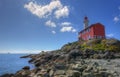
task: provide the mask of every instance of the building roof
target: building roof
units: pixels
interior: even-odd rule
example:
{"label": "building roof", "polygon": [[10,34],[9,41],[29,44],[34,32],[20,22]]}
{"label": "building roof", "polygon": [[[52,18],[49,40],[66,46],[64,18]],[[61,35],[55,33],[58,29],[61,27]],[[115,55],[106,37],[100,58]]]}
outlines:
{"label": "building roof", "polygon": [[103,26],[101,23],[95,23],[97,24],[93,24],[84,29],[79,32],[80,33],[81,33],[90,28],[99,24]]}

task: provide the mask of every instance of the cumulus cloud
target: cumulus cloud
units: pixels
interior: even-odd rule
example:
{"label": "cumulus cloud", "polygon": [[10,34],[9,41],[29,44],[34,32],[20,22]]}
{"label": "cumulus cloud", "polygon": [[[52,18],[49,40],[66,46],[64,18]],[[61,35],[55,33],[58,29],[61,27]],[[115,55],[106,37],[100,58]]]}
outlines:
{"label": "cumulus cloud", "polygon": [[68,26],[73,25],[69,22],[65,22],[61,23],[61,26]]}
{"label": "cumulus cloud", "polygon": [[49,20],[44,24],[47,26],[52,27],[56,27],[56,24],[50,20]]}
{"label": "cumulus cloud", "polygon": [[26,8],[33,14],[41,18],[45,17],[46,16],[51,14],[53,10],[54,10],[58,8],[62,8],[62,5],[60,1],[58,0],[54,0],[52,1],[47,5],[38,5],[37,3],[33,2],[29,2],[29,3],[24,5],[24,8]]}
{"label": "cumulus cloud", "polygon": [[69,14],[69,10],[67,6],[63,6],[61,2],[58,0],[52,0],[49,4],[45,5],[40,5],[35,2],[32,1],[27,4],[24,5],[24,9],[25,8],[31,12],[33,14],[39,17],[40,18],[44,18],[52,14],[53,13],[54,13],[56,18],[59,18],[64,16],[68,16]]}
{"label": "cumulus cloud", "polygon": [[59,30],[62,32],[76,32],[76,29],[71,26],[73,25],[69,22],[65,22],[61,23],[62,28]]}
{"label": "cumulus cloud", "polygon": [[67,27],[62,27],[60,31],[63,32],[76,32],[76,28],[75,30],[72,26],[65,26]]}
{"label": "cumulus cloud", "polygon": [[69,10],[67,6],[64,6],[64,7],[55,11],[55,13],[54,13],[56,18],[59,19],[61,17],[65,17],[69,15]]}
{"label": "cumulus cloud", "polygon": [[63,32],[70,32],[72,29],[72,27],[70,26],[66,27],[62,27],[60,31]]}
{"label": "cumulus cloud", "polygon": [[51,32],[54,34],[56,34],[56,32],[54,31]]}
{"label": "cumulus cloud", "polygon": [[106,35],[108,36],[106,37],[113,37],[115,35],[111,33]]}
{"label": "cumulus cloud", "polygon": [[115,16],[113,20],[116,22],[120,21],[120,18],[117,16]]}

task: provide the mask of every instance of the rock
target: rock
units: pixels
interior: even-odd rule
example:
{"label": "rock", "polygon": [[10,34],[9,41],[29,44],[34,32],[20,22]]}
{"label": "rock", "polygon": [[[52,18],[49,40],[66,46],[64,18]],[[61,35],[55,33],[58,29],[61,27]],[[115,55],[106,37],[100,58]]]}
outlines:
{"label": "rock", "polygon": [[62,70],[67,68],[67,66],[63,64],[56,64],[54,65],[55,69]]}
{"label": "rock", "polygon": [[25,70],[30,70],[30,67],[28,66],[26,66],[21,69]]}
{"label": "rock", "polygon": [[118,77],[120,76],[116,71],[110,75],[114,76],[113,77],[115,76]]}
{"label": "rock", "polygon": [[65,75],[65,70],[56,70],[54,75]]}
{"label": "rock", "polygon": [[38,67],[42,64],[38,62],[33,64],[36,65],[34,66]]}
{"label": "rock", "polygon": [[65,64],[65,63],[67,60],[67,55],[63,54],[60,54],[62,55],[58,57],[55,61],[58,63],[60,63]]}
{"label": "rock", "polygon": [[110,55],[110,51],[106,50],[108,51],[105,51],[105,55],[104,53],[103,58],[107,59]]}
{"label": "rock", "polygon": [[93,71],[93,67],[89,66],[88,65],[87,69],[86,69],[82,72],[87,73],[88,73],[92,71]]}
{"label": "rock", "polygon": [[120,45],[120,41],[116,39],[110,38],[112,39],[107,39],[106,44],[109,45]]}
{"label": "rock", "polygon": [[32,56],[30,55],[26,55],[24,56],[19,57],[21,58],[30,58]]}
{"label": "rock", "polygon": [[30,77],[31,71],[30,72],[30,67],[28,66],[26,66],[22,68],[22,70],[16,72],[14,76],[15,77]]}
{"label": "rock", "polygon": [[45,55],[44,58],[44,59],[48,61],[52,59],[53,55],[54,54],[49,53]]}
{"label": "rock", "polygon": [[34,63],[35,58],[34,60],[33,58],[28,61],[30,63]]}
{"label": "rock", "polygon": [[69,70],[67,73],[67,77],[81,77],[81,73],[78,71],[73,70]]}
{"label": "rock", "polygon": [[93,71],[95,74],[99,72],[100,71],[96,68],[94,68]]}
{"label": "rock", "polygon": [[34,72],[35,74],[39,72],[40,70],[41,72],[41,68],[38,68],[34,69]]}
{"label": "rock", "polygon": [[114,57],[116,58],[120,58],[120,53],[114,53]]}
{"label": "rock", "polygon": [[99,73],[93,73],[93,77],[104,77]]}
{"label": "rock", "polygon": [[82,74],[82,77],[94,77],[94,76],[91,72],[87,72],[86,74],[86,72]]}
{"label": "rock", "polygon": [[120,64],[116,64],[115,67],[120,67]]}
{"label": "rock", "polygon": [[80,77],[81,75],[81,73],[77,71],[73,71],[72,73],[72,77]]}
{"label": "rock", "polygon": [[92,65],[91,63],[91,66],[98,67],[100,65],[96,62],[95,61]]}
{"label": "rock", "polygon": [[31,72],[28,70],[26,70],[23,72],[22,73],[23,76],[27,76],[28,77],[29,76]]}
{"label": "rock", "polygon": [[51,76],[49,77],[53,77],[53,76],[55,72],[54,70],[50,70],[49,75]]}
{"label": "rock", "polygon": [[41,69],[41,72],[47,72],[47,69]]}
{"label": "rock", "polygon": [[108,70],[100,66],[97,68],[101,71],[106,71]]}
{"label": "rock", "polygon": [[68,60],[75,59],[79,56],[81,56],[82,55],[80,51],[81,50],[76,49],[72,49],[74,50],[71,50],[68,56]]}
{"label": "rock", "polygon": [[76,64],[72,66],[72,70],[76,70],[77,71],[82,72],[88,67],[84,64],[85,65],[78,64]]}
{"label": "rock", "polygon": [[42,76],[45,77],[50,77],[49,73],[46,73]]}
{"label": "rock", "polygon": [[1,75],[0,77],[13,77],[15,75],[13,74],[3,74],[5,75]]}
{"label": "rock", "polygon": [[95,54],[95,51],[91,49],[86,49],[82,51],[86,53],[85,54],[89,55],[88,56],[88,58],[90,54],[91,55]]}
{"label": "rock", "polygon": [[101,59],[101,56],[98,54],[94,54],[93,57],[93,59]]}
{"label": "rock", "polygon": [[102,77],[108,77],[109,75],[110,74],[105,71],[101,71],[99,72]]}

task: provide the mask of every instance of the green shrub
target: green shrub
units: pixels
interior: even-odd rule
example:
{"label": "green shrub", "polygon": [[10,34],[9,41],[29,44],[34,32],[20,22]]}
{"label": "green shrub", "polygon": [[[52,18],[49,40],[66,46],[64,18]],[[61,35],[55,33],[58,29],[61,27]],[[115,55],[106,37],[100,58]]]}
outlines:
{"label": "green shrub", "polygon": [[96,51],[100,50],[104,51],[105,49],[105,48],[103,44],[96,44],[91,48]]}

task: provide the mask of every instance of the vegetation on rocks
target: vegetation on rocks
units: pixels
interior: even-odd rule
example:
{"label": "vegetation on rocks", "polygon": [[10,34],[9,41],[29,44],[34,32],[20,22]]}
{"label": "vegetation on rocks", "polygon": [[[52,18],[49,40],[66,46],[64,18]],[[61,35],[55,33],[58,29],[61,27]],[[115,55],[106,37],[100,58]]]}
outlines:
{"label": "vegetation on rocks", "polygon": [[67,51],[73,49],[77,47],[81,50],[90,49],[96,51],[100,51],[100,50],[104,51],[108,50],[109,51],[113,51],[117,52],[120,51],[120,41],[116,39],[110,38],[112,39],[94,39],[86,41],[82,40],[81,39],[78,43],[78,41],[71,43],[69,43],[63,46],[62,49],[62,50]]}

